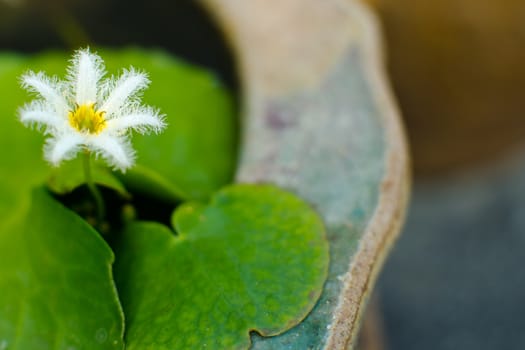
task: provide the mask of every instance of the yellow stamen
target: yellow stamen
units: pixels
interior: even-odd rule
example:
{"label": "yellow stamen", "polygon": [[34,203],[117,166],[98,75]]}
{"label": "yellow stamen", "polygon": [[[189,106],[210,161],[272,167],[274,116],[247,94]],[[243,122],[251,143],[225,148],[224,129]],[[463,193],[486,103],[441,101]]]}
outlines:
{"label": "yellow stamen", "polygon": [[91,134],[97,134],[104,130],[106,126],[106,121],[104,117],[105,113],[104,111],[99,111],[95,110],[95,103],[91,104],[85,104],[78,106],[74,111],[70,111],[68,116],[69,118],[70,125],[78,131],[83,132],[87,132]]}

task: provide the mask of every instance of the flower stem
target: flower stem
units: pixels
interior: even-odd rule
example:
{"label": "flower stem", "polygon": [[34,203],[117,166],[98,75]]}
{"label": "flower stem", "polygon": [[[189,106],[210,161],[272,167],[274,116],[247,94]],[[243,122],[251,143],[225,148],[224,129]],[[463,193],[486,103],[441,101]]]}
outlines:
{"label": "flower stem", "polygon": [[91,167],[91,154],[89,151],[85,151],[84,154],[84,162],[83,160],[85,180],[89,190],[91,193],[95,201],[97,213],[97,226],[100,226],[103,222],[105,215],[105,205],[100,191],[97,187],[93,180],[92,176]]}

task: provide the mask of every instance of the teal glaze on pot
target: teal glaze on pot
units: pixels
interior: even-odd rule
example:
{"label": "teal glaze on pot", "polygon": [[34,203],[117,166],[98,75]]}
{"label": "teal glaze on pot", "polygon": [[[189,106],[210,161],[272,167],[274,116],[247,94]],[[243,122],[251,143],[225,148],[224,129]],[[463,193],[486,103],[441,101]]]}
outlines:
{"label": "teal glaze on pot", "polygon": [[[318,91],[307,90],[281,99],[266,110],[265,123],[266,128],[255,131],[243,159],[239,180],[252,180],[251,176],[260,181],[270,181],[293,191],[312,204],[325,220],[330,244],[331,260],[328,280],[321,298],[312,312],[300,325],[282,335],[272,338],[252,337],[254,349],[321,349],[342,287],[340,278],[347,270],[351,256],[355,253],[358,242],[377,206],[380,186],[383,178],[385,161],[384,154],[385,147],[384,132],[379,111],[372,92],[364,76],[359,50],[353,47],[344,59],[329,76]],[[259,163],[250,161],[250,151],[259,152],[265,148],[257,148],[256,142],[265,137],[271,137],[276,153],[260,158],[262,162],[271,160],[274,165],[257,174]],[[282,121],[278,125],[276,119]]]}

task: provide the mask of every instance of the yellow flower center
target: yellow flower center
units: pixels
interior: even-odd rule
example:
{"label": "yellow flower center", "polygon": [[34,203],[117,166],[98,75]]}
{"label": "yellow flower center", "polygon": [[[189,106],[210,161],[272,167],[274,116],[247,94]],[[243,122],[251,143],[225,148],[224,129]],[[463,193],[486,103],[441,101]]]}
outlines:
{"label": "yellow flower center", "polygon": [[97,134],[104,130],[106,126],[106,121],[104,117],[105,113],[104,111],[96,111],[94,102],[91,104],[85,104],[78,106],[74,111],[70,111],[68,116],[69,118],[70,125],[78,131],[83,132],[88,132],[91,134]]}

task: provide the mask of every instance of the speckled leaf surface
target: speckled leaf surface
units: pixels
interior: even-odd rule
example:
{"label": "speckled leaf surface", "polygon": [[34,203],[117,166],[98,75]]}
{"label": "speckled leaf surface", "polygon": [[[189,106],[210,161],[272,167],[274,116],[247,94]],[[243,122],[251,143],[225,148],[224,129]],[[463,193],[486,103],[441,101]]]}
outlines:
{"label": "speckled leaf surface", "polygon": [[275,335],[299,323],[314,305],[322,289],[328,266],[328,247],[322,223],[317,214],[306,204],[295,196],[269,185],[237,185],[223,189],[214,196],[208,205],[190,203],[179,207],[172,218],[177,236],[165,226],[153,223],[134,223],[126,229],[117,248],[116,278],[127,320],[126,340],[128,349],[247,349],[250,343],[249,331],[255,330],[264,335]]}
{"label": "speckled leaf surface", "polygon": [[[30,197],[11,208],[11,215],[0,222],[0,348],[12,350],[33,350],[58,349],[62,350],[123,349],[123,316],[112,277],[111,267],[113,260],[113,254],[107,245],[91,227],[52,199],[42,188],[34,191]],[[0,191],[3,200],[8,190],[2,184]]]}

